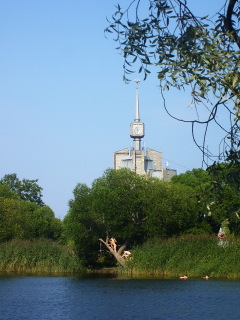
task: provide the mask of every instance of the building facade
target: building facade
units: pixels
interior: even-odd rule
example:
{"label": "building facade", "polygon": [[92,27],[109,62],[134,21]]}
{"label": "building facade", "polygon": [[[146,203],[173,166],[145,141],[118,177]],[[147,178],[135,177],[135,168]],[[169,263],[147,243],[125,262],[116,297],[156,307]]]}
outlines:
{"label": "building facade", "polygon": [[160,179],[169,180],[175,175],[177,174],[176,170],[169,169],[162,166],[162,152],[157,151],[149,148],[144,149],[141,144],[142,139],[145,135],[145,124],[140,121],[139,103],[138,90],[138,85],[139,81],[135,80],[136,84],[137,82],[136,95],[135,116],[134,120],[130,125],[130,136],[133,140],[133,146],[131,149],[127,148],[114,152],[114,169],[128,168],[138,174],[142,175],[146,175]]}

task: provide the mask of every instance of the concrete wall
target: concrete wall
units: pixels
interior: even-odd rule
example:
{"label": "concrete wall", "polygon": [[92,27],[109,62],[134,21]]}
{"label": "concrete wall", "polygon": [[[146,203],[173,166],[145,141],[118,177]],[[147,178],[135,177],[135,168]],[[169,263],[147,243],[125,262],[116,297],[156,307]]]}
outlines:
{"label": "concrete wall", "polygon": [[[163,169],[162,164],[162,152],[157,151],[149,148],[146,149],[146,155],[143,149],[141,151],[137,151],[133,149],[129,152],[129,148],[125,148],[114,153],[114,169],[120,169],[126,167],[140,175],[147,175],[168,181],[171,180],[172,176],[177,174],[176,170],[168,169]],[[145,168],[148,168],[147,161],[153,163],[151,170],[145,171]]]}

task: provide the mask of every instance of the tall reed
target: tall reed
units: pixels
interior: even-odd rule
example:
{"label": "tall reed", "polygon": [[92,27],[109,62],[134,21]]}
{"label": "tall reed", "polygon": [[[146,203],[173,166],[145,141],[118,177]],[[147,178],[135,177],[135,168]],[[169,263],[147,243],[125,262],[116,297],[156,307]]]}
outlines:
{"label": "tall reed", "polygon": [[39,239],[41,240],[29,241],[13,240],[13,241],[0,244],[0,271],[9,272],[45,273],[56,273],[78,272],[83,270],[81,262],[75,254],[69,251],[67,247],[58,244],[50,240],[44,239]]}
{"label": "tall reed", "polygon": [[134,274],[149,274],[167,276],[178,276],[183,274],[187,274],[190,276],[202,276],[207,274],[214,277],[229,277],[236,278],[240,277],[240,239],[230,239],[220,244],[217,237],[205,235],[197,236],[190,235],[177,238],[172,238],[167,240],[159,239],[155,239],[147,242],[141,247],[134,248],[131,252],[134,258],[127,263],[127,269],[122,271],[124,272]]}

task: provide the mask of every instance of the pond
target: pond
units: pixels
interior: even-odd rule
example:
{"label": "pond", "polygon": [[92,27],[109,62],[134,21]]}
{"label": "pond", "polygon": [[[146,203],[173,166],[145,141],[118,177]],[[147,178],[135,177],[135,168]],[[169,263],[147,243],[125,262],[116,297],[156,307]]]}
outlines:
{"label": "pond", "polygon": [[0,320],[7,320],[108,320],[118,320],[122,319],[137,320],[180,319],[219,319],[240,319],[240,281],[211,279],[209,280],[197,279],[182,280],[178,279],[139,279],[123,278],[111,275],[107,276],[52,276],[0,275]]}

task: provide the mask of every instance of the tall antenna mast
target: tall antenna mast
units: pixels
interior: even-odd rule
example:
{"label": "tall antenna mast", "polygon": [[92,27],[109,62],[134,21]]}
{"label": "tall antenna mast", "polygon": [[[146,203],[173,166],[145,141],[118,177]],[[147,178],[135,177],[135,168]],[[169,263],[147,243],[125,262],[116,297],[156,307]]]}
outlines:
{"label": "tall antenna mast", "polygon": [[136,151],[140,151],[141,153],[141,138],[143,138],[145,134],[144,131],[144,123],[140,122],[139,102],[138,91],[138,87],[140,80],[136,79],[134,81],[136,84],[136,99],[135,112],[134,123],[133,121],[130,125],[130,137],[134,139],[134,150]]}

